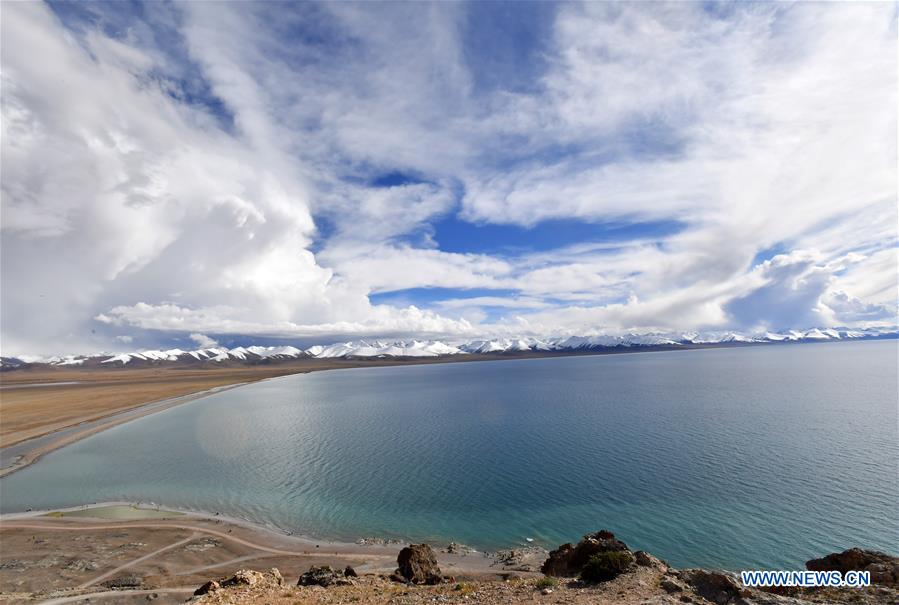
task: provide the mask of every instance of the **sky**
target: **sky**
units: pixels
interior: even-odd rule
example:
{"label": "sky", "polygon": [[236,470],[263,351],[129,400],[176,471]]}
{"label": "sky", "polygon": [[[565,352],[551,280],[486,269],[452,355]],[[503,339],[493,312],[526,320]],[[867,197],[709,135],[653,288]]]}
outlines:
{"label": "sky", "polygon": [[689,331],[779,331],[804,328],[894,326],[897,322],[897,11],[895,3],[471,3],[10,2],[2,5],[0,320],[3,355],[75,353],[235,341],[319,343],[370,337],[455,339]]}

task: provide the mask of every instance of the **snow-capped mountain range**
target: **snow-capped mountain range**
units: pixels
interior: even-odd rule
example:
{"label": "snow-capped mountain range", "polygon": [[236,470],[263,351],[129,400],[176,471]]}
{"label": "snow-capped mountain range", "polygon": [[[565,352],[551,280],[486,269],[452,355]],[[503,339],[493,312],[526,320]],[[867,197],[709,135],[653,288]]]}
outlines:
{"label": "snow-capped mountain range", "polygon": [[704,345],[830,341],[899,337],[897,330],[871,329],[860,330],[815,328],[807,330],[793,330],[782,333],[745,334],[736,332],[660,334],[641,334],[574,336],[542,339],[528,337],[475,340],[462,342],[427,340],[359,340],[302,349],[291,346],[243,346],[234,348],[214,347],[193,350],[171,349],[109,354],[55,356],[47,358],[27,357],[1,357],[0,364],[5,370],[32,364],[45,364],[55,366],[76,366],[121,367],[131,365],[197,364],[231,362],[251,364],[310,358],[416,358],[480,354],[521,354],[531,352],[559,352],[598,351],[612,349],[657,347],[674,348]]}

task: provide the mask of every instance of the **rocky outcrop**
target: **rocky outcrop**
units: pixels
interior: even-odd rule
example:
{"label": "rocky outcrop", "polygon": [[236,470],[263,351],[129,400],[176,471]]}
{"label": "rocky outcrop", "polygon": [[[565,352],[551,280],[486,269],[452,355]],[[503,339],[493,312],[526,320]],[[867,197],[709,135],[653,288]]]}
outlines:
{"label": "rocky outcrop", "polygon": [[566,577],[578,577],[592,557],[606,553],[618,552],[629,554],[633,563],[633,556],[626,544],[617,538],[609,531],[603,530],[592,534],[588,534],[575,546],[569,543],[561,545],[558,549],[551,551],[548,557],[541,567],[541,571],[547,576]]}
{"label": "rocky outcrop", "polygon": [[394,575],[409,583],[418,584],[439,584],[443,578],[441,571],[438,565],[436,556],[432,548],[426,544],[413,544],[401,549],[397,559],[398,567]]}
{"label": "rocky outcrop", "polygon": [[648,567],[663,570],[667,570],[668,566],[667,563],[644,551],[636,551],[634,554],[636,564],[643,567]]}
{"label": "rocky outcrop", "polygon": [[[699,569],[689,569],[676,572],[674,576],[689,585],[695,593],[709,601],[718,605],[736,604],[745,602],[743,598],[751,596],[751,592],[743,587],[740,581],[732,575],[724,572]],[[662,586],[668,591],[671,587]]]}
{"label": "rocky outcrop", "polygon": [[811,571],[838,571],[845,575],[849,571],[870,571],[872,583],[895,587],[899,586],[899,557],[895,557],[882,552],[866,550],[858,548],[853,548],[839,553],[833,553],[818,559],[813,559],[806,562],[806,568]]}
{"label": "rocky outcrop", "polygon": [[[345,570],[343,573],[333,569],[329,566],[311,566],[308,571],[302,574],[299,579],[297,585],[300,586],[315,586],[328,587],[334,585],[343,585],[350,584],[352,581],[347,579],[348,575]],[[353,568],[347,568],[349,571]]]}
{"label": "rocky outcrop", "polygon": [[265,575],[264,573],[252,570],[238,570],[234,576],[221,582],[221,587],[238,586],[254,586],[265,581]]}
{"label": "rocky outcrop", "polygon": [[194,596],[199,596],[217,592],[223,589],[239,587],[252,587],[283,584],[283,578],[277,568],[272,568],[268,574],[252,570],[239,570],[232,577],[218,581],[213,580],[205,583],[193,592]]}
{"label": "rocky outcrop", "polygon": [[199,596],[214,592],[221,589],[221,584],[217,581],[212,580],[205,583],[193,592],[194,596]]}

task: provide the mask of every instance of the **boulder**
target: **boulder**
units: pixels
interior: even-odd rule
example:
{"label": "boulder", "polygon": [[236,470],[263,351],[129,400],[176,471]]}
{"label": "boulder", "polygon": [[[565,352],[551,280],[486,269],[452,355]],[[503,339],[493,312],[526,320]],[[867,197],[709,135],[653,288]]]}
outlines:
{"label": "boulder", "polygon": [[238,570],[234,576],[221,582],[221,587],[240,586],[254,586],[264,581],[265,577],[263,573],[252,570]]}
{"label": "boulder", "polygon": [[660,581],[660,587],[666,592],[670,594],[679,593],[684,591],[685,587],[681,583],[676,580],[672,578],[667,577],[663,577]]}
{"label": "boulder", "polygon": [[344,575],[326,565],[327,566],[311,566],[308,571],[301,575],[298,582],[297,586],[316,586],[327,587],[333,585],[347,584],[350,582],[344,578]]}
{"label": "boulder", "polygon": [[866,550],[858,548],[853,548],[839,553],[833,553],[818,559],[813,559],[806,562],[806,568],[811,571],[838,571],[844,574],[849,571],[870,571],[872,583],[890,586],[899,586],[899,557],[892,556],[882,552]]}
{"label": "boulder", "polygon": [[276,568],[272,568],[269,573],[264,573],[252,570],[239,570],[232,577],[216,581],[209,581],[202,585],[194,592],[194,596],[199,596],[214,592],[231,588],[237,588],[250,587],[256,590],[273,588],[282,585],[284,579]]}
{"label": "boulder", "polygon": [[654,569],[667,570],[668,568],[667,563],[644,551],[636,551],[634,554],[635,561],[638,566],[654,568]]}
{"label": "boulder", "polygon": [[541,572],[548,576],[565,577],[574,577],[579,575],[584,567],[593,556],[609,552],[626,552],[630,555],[630,551],[625,543],[615,538],[614,534],[605,530],[591,534],[587,534],[575,547],[571,543],[565,544],[550,552],[548,557],[541,567]]}
{"label": "boulder", "polygon": [[345,570],[344,571],[344,577],[357,577],[358,575],[354,568],[351,566],[346,566]]}
{"label": "boulder", "polygon": [[442,575],[437,563],[437,558],[432,548],[426,544],[411,544],[400,551],[397,559],[398,567],[394,575],[403,578],[406,582],[418,584],[439,584],[442,580]]}
{"label": "boulder", "polygon": [[200,587],[194,592],[194,596],[199,596],[222,589],[220,583],[216,581],[208,581]]}

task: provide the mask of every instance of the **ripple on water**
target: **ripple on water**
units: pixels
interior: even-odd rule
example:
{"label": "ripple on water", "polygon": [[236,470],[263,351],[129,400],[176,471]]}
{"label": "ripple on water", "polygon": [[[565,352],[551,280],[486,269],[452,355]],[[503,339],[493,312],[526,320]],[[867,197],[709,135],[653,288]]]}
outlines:
{"label": "ripple on water", "polygon": [[855,545],[890,550],[899,542],[896,393],[896,342],[862,342],[383,368],[326,372],[286,377],[234,389],[119,426],[46,456],[41,462],[0,481],[2,511],[62,507],[100,500],[141,500],[197,510],[218,511],[307,535],[345,539],[371,535],[462,542],[484,549],[520,544],[526,535],[549,547],[603,527],[679,566],[798,568],[806,558]]}

